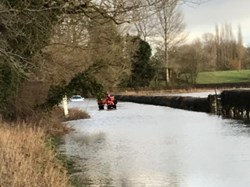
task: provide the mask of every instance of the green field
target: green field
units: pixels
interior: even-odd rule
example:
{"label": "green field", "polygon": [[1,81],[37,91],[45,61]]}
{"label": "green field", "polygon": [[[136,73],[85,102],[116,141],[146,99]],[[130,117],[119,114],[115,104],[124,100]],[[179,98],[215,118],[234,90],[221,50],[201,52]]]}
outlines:
{"label": "green field", "polygon": [[197,84],[205,84],[222,83],[229,83],[246,82],[250,82],[250,70],[242,70],[238,71],[224,71],[206,72],[200,72],[197,77]]}

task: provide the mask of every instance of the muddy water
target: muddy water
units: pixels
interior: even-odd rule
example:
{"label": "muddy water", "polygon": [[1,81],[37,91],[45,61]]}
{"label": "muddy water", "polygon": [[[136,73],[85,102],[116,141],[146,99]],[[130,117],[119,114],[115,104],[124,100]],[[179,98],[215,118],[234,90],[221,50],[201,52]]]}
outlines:
{"label": "muddy water", "polygon": [[65,137],[65,144],[61,147],[65,152],[65,154],[73,158],[77,161],[79,172],[75,174],[81,179],[81,186],[90,186],[96,187],[103,186],[108,187],[112,186],[117,187],[246,187],[250,185],[250,129],[245,125],[232,120],[221,119],[220,117],[203,113],[193,112],[157,106],[139,104],[124,102],[118,103],[118,109],[113,111],[98,111],[94,100],[85,100],[84,103],[71,103],[69,107],[78,107],[88,111],[91,115],[91,119],[73,121],[68,124],[72,126],[77,130]]}

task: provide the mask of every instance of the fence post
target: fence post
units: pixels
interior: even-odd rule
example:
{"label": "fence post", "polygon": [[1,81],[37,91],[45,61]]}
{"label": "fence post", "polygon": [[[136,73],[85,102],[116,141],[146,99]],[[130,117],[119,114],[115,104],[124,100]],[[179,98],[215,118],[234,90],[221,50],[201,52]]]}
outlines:
{"label": "fence post", "polygon": [[63,99],[63,103],[64,113],[65,117],[68,117],[69,116],[68,107],[68,102],[66,94]]}

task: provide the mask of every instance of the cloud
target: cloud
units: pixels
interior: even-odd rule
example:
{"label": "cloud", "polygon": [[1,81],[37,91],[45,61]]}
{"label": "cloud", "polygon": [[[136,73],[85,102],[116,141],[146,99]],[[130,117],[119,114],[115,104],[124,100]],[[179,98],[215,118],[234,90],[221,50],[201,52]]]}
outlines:
{"label": "cloud", "polygon": [[203,34],[208,32],[213,33],[215,32],[215,24],[221,25],[225,23],[231,23],[233,30],[237,32],[239,24],[242,30],[243,38],[245,43],[250,44],[250,13],[249,9],[250,5],[250,0],[242,0],[238,1],[234,0],[211,0],[207,2],[200,5],[196,5],[190,6],[184,5],[182,6],[184,15],[184,20],[187,25],[186,31],[189,32],[191,37],[197,36],[201,36]]}

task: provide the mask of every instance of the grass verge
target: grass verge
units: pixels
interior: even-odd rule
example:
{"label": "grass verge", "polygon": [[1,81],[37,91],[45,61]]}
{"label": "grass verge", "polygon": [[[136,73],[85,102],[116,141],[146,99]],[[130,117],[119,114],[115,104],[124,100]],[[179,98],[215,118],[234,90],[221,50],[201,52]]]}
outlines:
{"label": "grass verge", "polygon": [[[58,143],[56,140],[62,135],[73,130],[61,123],[67,119],[62,114],[62,109],[57,109],[52,112],[50,117],[41,115],[38,120],[37,114],[35,117],[29,119],[29,122],[25,121],[12,123],[8,123],[4,122],[0,123],[0,186],[23,187],[68,187],[72,186],[72,181],[70,180],[69,173],[73,163],[60,155],[56,150]],[[80,116],[85,118],[89,116],[84,112],[73,110],[78,120]],[[72,114],[70,119],[75,119]]]}
{"label": "grass verge", "polygon": [[245,82],[249,82],[250,80],[250,70],[242,70],[238,71],[223,71],[205,72],[200,72],[198,75],[197,80],[197,84],[206,84],[225,83],[232,83]]}
{"label": "grass verge", "polygon": [[49,186],[58,187],[65,187],[70,186],[69,179],[67,172],[60,161],[56,159],[56,155],[55,151],[49,148],[46,144],[46,139],[47,137],[44,130],[40,128],[31,128],[29,124],[15,124],[10,127],[9,124],[1,124],[0,133],[0,186],[25,187],[45,187]]}

